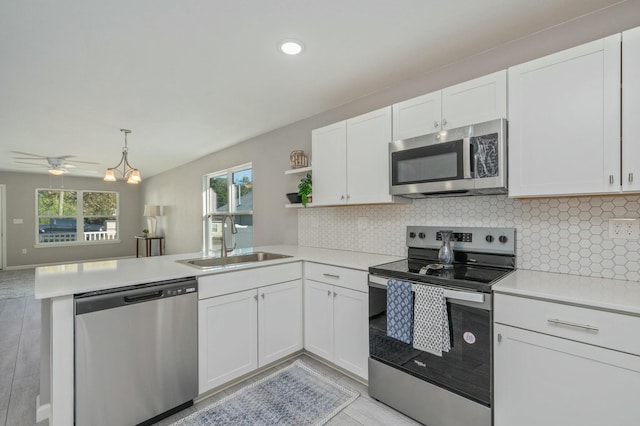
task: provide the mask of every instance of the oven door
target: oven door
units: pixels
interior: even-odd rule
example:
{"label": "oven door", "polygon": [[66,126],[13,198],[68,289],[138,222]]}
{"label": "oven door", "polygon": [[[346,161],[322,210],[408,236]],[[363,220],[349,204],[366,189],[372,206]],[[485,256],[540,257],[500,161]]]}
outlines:
{"label": "oven door", "polygon": [[415,349],[411,345],[387,336],[386,293],[386,278],[370,275],[369,286],[369,301],[370,308],[369,323],[370,357],[375,360],[454,393],[488,407],[491,407],[491,323],[491,294],[453,290],[445,290],[451,335],[451,350],[443,353],[441,357]]}
{"label": "oven door", "polygon": [[472,180],[473,166],[470,141],[467,137],[445,142],[440,141],[437,134],[418,137],[394,142],[390,144],[390,194],[403,195],[411,193],[430,193],[436,191],[462,191],[473,189],[474,185]]}

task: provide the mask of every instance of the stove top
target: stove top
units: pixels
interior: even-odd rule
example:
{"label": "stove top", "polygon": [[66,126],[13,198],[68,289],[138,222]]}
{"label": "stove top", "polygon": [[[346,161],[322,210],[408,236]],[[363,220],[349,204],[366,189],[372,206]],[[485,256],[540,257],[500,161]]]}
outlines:
{"label": "stove top", "polygon": [[370,267],[369,274],[454,288],[490,293],[492,285],[515,269],[515,228],[445,228],[454,231],[452,245],[454,253],[454,261],[450,268],[446,268],[439,264],[438,253],[441,244],[440,227],[407,227],[408,258],[403,260]]}

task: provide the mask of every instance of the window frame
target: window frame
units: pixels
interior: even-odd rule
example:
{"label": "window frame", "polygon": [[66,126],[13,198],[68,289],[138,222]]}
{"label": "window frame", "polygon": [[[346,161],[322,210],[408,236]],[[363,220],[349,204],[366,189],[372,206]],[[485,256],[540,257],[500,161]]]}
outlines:
{"label": "window frame", "polygon": [[[254,212],[253,205],[251,210],[243,211],[237,211],[236,206],[235,197],[233,197],[234,192],[232,188],[234,186],[233,181],[233,174],[244,170],[251,169],[252,185],[254,181],[253,171],[253,163],[249,162],[240,165],[231,167],[203,175],[203,211],[202,248],[204,252],[211,250],[208,244],[208,214],[228,214],[232,216],[253,216]],[[213,212],[212,205],[216,200],[213,199],[213,191],[211,191],[210,183],[211,179],[220,176],[226,176],[227,180],[228,207],[228,211],[222,212]],[[252,226],[252,241],[253,239],[253,224]]]}
{"label": "window frame", "polygon": [[[106,190],[79,190],[64,188],[59,189],[53,188],[35,188],[35,241],[34,248],[46,248],[108,244],[121,243],[120,236],[120,222],[119,218],[120,208],[119,192]],[[38,195],[40,191],[72,192],[76,194],[76,216],[57,216],[55,217],[71,218],[76,220],[76,241],[51,242],[40,242],[40,219],[49,217],[47,216],[40,216],[38,207],[39,207]],[[116,212],[115,216],[116,226],[116,238],[112,239],[96,240],[89,240],[79,239],[80,235],[84,236],[84,193],[100,193],[115,194],[116,198]],[[87,218],[100,217],[105,216],[86,215]]]}

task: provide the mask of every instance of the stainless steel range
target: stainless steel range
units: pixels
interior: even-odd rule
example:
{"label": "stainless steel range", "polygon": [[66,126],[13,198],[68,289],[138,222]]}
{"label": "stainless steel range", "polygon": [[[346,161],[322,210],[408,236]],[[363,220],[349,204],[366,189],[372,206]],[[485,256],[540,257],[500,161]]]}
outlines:
{"label": "stainless steel range", "polygon": [[[492,308],[491,285],[515,269],[515,228],[422,227],[410,226],[407,230],[408,259],[380,265],[369,268],[369,392],[372,397],[429,426],[492,425]],[[453,262],[443,261],[443,236],[450,241],[450,247],[453,251]],[[435,351],[424,345],[425,338],[430,345],[433,341],[433,328],[436,340],[442,339],[442,348]],[[408,305],[400,314],[398,306],[403,306],[396,299],[404,287]],[[405,323],[401,337],[396,333],[397,323]],[[442,323],[431,324],[434,317]]]}

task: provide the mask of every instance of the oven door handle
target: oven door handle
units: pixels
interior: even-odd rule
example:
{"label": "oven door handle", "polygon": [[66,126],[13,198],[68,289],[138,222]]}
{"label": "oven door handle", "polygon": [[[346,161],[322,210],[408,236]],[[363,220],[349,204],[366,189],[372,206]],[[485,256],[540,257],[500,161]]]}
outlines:
{"label": "oven door handle", "polygon": [[[445,289],[444,294],[445,298],[449,299],[480,303],[484,303],[486,294],[477,292],[468,292],[456,290]],[[377,288],[386,289],[388,279],[379,276],[369,275],[369,286]],[[412,291],[415,291],[415,286],[424,284],[417,284],[410,281],[406,281],[412,283]],[[429,285],[427,282],[423,285]]]}

